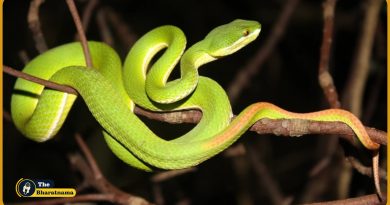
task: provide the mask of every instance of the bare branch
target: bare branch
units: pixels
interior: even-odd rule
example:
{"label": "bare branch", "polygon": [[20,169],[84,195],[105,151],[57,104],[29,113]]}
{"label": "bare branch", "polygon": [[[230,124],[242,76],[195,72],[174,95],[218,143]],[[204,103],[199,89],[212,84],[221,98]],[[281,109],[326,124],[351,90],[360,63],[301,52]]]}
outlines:
{"label": "bare branch", "polygon": [[352,64],[352,70],[346,85],[343,95],[343,105],[351,110],[356,116],[360,117],[362,110],[363,96],[369,69],[370,67],[370,61],[375,33],[377,25],[379,14],[380,9],[383,2],[382,0],[370,0],[365,2],[366,4],[365,17],[362,24],[362,29],[360,39],[358,40],[358,44],[357,51],[354,58],[354,62]]}
{"label": "bare branch", "polygon": [[[331,54],[331,49],[333,38],[334,16],[336,4],[337,0],[325,0],[323,3],[323,31],[322,42],[320,50],[320,57],[318,71],[318,80],[323,92],[326,99],[331,108],[341,108],[340,103],[337,91],[333,81],[333,78],[329,71],[329,65]],[[318,141],[317,145],[319,152],[323,155],[321,159],[313,167],[310,173],[310,177],[313,177],[318,174],[321,174],[321,171],[328,167],[331,163],[335,156],[336,156],[340,159],[342,156],[335,151],[339,150],[336,148],[339,142],[334,136],[333,138],[328,138],[324,140]],[[348,171],[340,171],[343,169],[347,169],[351,170],[350,167],[344,164],[334,169],[339,169],[339,174],[349,175],[352,172]],[[306,189],[305,194],[313,194],[312,190],[313,186],[317,186],[317,183],[309,183]],[[324,192],[330,185],[329,183],[325,185],[318,188],[316,193]],[[349,177],[342,177],[346,180],[339,180],[339,187],[346,187],[341,185],[342,184],[349,179]],[[323,179],[319,179],[324,181],[323,185],[331,180]],[[331,175],[321,175],[327,178],[331,177]],[[344,193],[343,191],[340,192]]]}
{"label": "bare branch", "polygon": [[[262,119],[255,123],[249,130],[254,131],[260,134],[269,134],[271,133],[276,135],[291,136],[299,136],[309,134],[338,134],[343,138],[351,142],[355,141],[353,130],[343,123],[333,122],[320,122],[296,119],[288,120],[278,120]],[[201,111],[196,110],[162,113],[147,111],[140,108],[135,109],[135,113],[145,116],[149,118],[170,123],[198,123],[201,118]],[[35,82],[50,87],[50,88],[73,94],[77,93],[74,89],[68,86],[61,85],[45,80],[37,78],[3,65],[4,71],[5,72],[11,75]],[[387,133],[383,131],[374,128],[366,127],[366,130],[373,141],[383,145],[387,145]]]}
{"label": "bare branch", "polygon": [[324,16],[323,38],[320,52],[319,71],[319,82],[328,101],[328,102],[332,108],[340,108],[340,104],[336,88],[333,82],[333,79],[329,72],[329,63],[330,55],[332,40],[333,32],[334,16],[336,0],[326,0],[323,6],[324,8],[323,16]]}
{"label": "bare branch", "polygon": [[142,205],[151,204],[144,199],[140,197],[127,193],[121,190],[109,182],[102,174],[90,150],[84,141],[82,137],[77,133],[75,136],[78,144],[83,153],[85,153],[89,156],[85,156],[86,162],[83,157],[79,154],[75,154],[69,155],[70,163],[83,175],[85,182],[86,186],[91,186],[103,194],[113,194],[112,201],[113,203],[126,205],[129,204],[137,204]]}
{"label": "bare branch", "polygon": [[83,12],[82,15],[82,25],[85,31],[89,30],[88,29],[88,27],[92,14],[92,13],[96,7],[98,3],[98,0],[89,0],[86,7]]}
{"label": "bare branch", "polygon": [[88,147],[84,141],[79,133],[75,133],[75,138],[80,148],[87,160],[91,169],[92,173],[95,177],[97,179],[99,179],[103,177],[103,176],[98,167],[97,163]]}
{"label": "bare branch", "polygon": [[4,120],[8,122],[12,122],[12,118],[10,113],[7,111],[3,110],[3,116]]}
{"label": "bare branch", "polygon": [[48,47],[41,29],[41,26],[39,18],[39,11],[40,5],[45,1],[43,0],[33,0],[32,2],[31,0],[29,11],[27,16],[27,20],[29,25],[29,27],[32,32],[35,43],[36,49],[40,52],[38,53],[42,53],[47,50],[48,50]]}
{"label": "bare branch", "polygon": [[[373,175],[373,171],[372,167],[368,167],[364,165],[358,160],[355,158],[351,156],[350,155],[347,159],[356,170],[360,173],[364,175],[366,175],[372,177]],[[387,172],[383,169],[380,168],[379,171],[379,175],[381,179],[387,180]]]}
{"label": "bare branch", "polygon": [[20,50],[18,53],[19,57],[24,64],[25,66],[30,60],[30,59],[26,51],[27,50]]}
{"label": "bare branch", "polygon": [[236,77],[228,87],[227,92],[230,100],[232,104],[236,101],[243,89],[249,85],[252,77],[258,73],[261,67],[272,52],[283,35],[288,22],[292,14],[299,2],[299,0],[290,0],[286,2],[282,11],[265,42],[266,42],[257,52],[253,58],[249,61],[245,67],[240,69],[240,72],[236,76]]}
{"label": "bare branch", "polygon": [[104,42],[111,46],[115,45],[114,44],[114,42],[111,31],[110,30],[108,25],[106,15],[107,17],[107,15],[104,9],[100,9],[97,11],[97,15],[96,19],[99,30],[101,34],[101,36]]}
{"label": "bare branch", "polygon": [[155,174],[156,175],[152,176],[151,181],[155,183],[162,182],[170,179],[177,176],[191,172],[193,172],[197,170],[196,167],[192,167],[190,168],[175,170],[171,170]]}
{"label": "bare branch", "polygon": [[324,202],[312,203],[309,205],[368,205],[366,204],[375,205],[381,205],[386,203],[382,201],[378,198],[378,196],[374,194],[370,194],[372,195],[368,195],[359,197],[345,199],[341,200],[331,201]]}
{"label": "bare branch", "polygon": [[120,15],[113,11],[112,9],[108,8],[104,8],[104,12],[108,20],[110,25],[112,25],[113,29],[115,30],[118,37],[121,42],[122,46],[123,44],[128,50],[135,43],[138,38],[137,35],[133,32],[131,30],[126,22],[124,22]]}
{"label": "bare branch", "polygon": [[8,66],[3,65],[3,72],[4,72],[13,76],[20,78],[43,85],[46,87],[57,90],[62,91],[68,93],[77,95],[78,94],[76,90],[71,87],[63,85],[62,85],[49,81],[27,74],[12,68]]}
{"label": "bare branch", "polygon": [[73,0],[66,0],[67,3],[72,16],[79,35],[84,54],[87,67],[93,67],[92,60],[90,54],[90,52],[85,34],[78,12]]}
{"label": "bare branch", "polygon": [[249,154],[249,158],[257,176],[259,177],[259,184],[261,184],[272,202],[272,204],[284,205],[285,204],[290,204],[293,199],[293,197],[289,196],[286,197],[282,192],[277,181],[272,175],[270,171],[266,165],[259,159],[258,155],[252,147],[247,147],[247,150]]}

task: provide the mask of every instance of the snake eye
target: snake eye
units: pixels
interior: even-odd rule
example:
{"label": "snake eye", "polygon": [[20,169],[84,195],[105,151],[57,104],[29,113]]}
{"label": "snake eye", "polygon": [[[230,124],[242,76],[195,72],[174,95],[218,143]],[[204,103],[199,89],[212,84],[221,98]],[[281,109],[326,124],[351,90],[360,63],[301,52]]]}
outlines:
{"label": "snake eye", "polygon": [[246,29],[243,31],[243,35],[244,37],[249,35],[250,31]]}

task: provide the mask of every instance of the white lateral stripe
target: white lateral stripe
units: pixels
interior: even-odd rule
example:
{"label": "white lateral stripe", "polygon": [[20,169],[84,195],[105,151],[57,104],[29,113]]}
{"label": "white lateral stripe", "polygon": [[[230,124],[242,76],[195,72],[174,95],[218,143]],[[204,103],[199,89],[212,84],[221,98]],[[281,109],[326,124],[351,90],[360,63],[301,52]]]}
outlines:
{"label": "white lateral stripe", "polygon": [[[177,56],[174,60],[175,63],[170,65],[169,71],[170,70],[171,71],[176,67],[177,63],[180,59],[182,56],[184,52],[184,49],[183,49],[180,54],[180,55]],[[165,85],[167,81],[169,76],[170,76],[171,72],[166,72],[163,77],[162,79],[164,83],[164,85]],[[180,77],[181,79],[181,74]]]}
{"label": "white lateral stripe", "polygon": [[146,72],[148,67],[147,66],[155,55],[161,50],[164,48],[168,47],[168,44],[164,42],[161,42],[153,47],[153,48],[148,50],[146,54],[143,62],[142,65],[143,72],[142,73],[145,80],[146,77]]}
{"label": "white lateral stripe", "polygon": [[51,138],[51,136],[55,130],[59,121],[60,121],[62,115],[67,101],[68,95],[68,93],[64,93],[57,113],[55,119],[54,119],[52,124],[46,135],[42,140],[43,141],[45,141]]}

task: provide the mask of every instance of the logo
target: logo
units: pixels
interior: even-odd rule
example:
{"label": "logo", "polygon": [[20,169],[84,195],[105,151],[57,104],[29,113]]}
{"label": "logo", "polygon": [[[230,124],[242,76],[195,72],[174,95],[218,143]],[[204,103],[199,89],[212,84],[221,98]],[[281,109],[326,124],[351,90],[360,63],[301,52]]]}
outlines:
{"label": "logo", "polygon": [[27,197],[32,195],[35,191],[36,187],[35,183],[32,180],[26,179],[23,180],[19,180],[18,184],[17,185],[17,192],[19,196],[23,196]]}
{"label": "logo", "polygon": [[15,188],[16,192],[19,197],[74,197],[76,194],[76,190],[72,188],[55,188],[54,183],[54,181],[50,180],[34,180],[21,178],[16,184]]}

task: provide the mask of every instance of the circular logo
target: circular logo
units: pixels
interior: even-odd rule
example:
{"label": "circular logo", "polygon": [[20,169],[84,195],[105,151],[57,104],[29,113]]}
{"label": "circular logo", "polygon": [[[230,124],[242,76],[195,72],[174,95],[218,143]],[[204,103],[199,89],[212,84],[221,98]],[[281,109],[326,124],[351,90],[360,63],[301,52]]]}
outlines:
{"label": "circular logo", "polygon": [[28,197],[34,194],[36,187],[35,182],[29,179],[23,179],[23,178],[19,180],[16,185],[16,191],[19,196]]}

